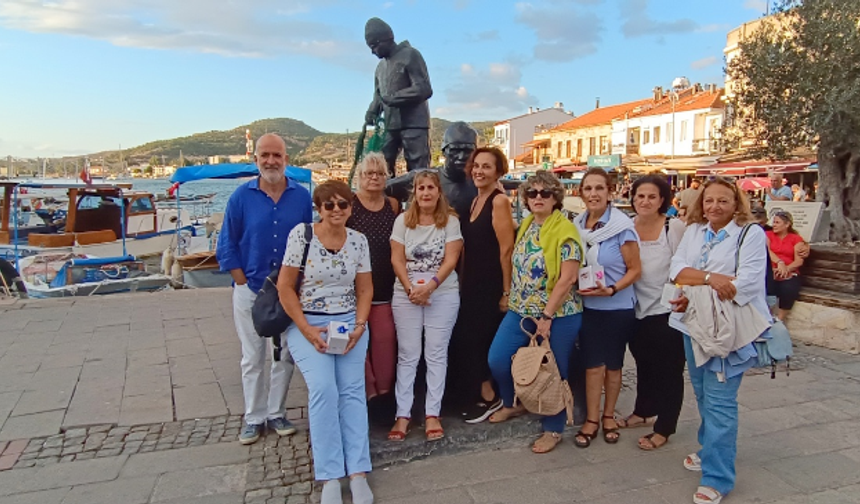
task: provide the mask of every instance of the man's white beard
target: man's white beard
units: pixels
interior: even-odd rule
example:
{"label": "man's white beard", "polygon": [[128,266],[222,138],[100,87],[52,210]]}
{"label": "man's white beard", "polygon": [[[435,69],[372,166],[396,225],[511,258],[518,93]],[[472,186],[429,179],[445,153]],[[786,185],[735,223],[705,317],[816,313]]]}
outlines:
{"label": "man's white beard", "polygon": [[275,171],[267,170],[261,170],[260,173],[262,178],[269,184],[276,185],[282,181],[282,177],[281,174]]}

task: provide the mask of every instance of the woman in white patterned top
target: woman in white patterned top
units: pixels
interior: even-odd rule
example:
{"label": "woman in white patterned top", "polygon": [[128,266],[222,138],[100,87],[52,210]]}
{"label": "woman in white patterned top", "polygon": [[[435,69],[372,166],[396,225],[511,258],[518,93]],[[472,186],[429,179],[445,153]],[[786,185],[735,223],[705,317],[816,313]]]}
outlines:
{"label": "woman in white patterned top", "polygon": [[424,356],[426,364],[427,388],[425,407],[425,434],[428,441],[441,439],[444,435],[439,417],[444,393],[449,342],[459,309],[459,294],[456,267],[463,244],[459,221],[442,193],[439,175],[435,170],[422,170],[414,175],[412,193],[408,210],[396,218],[391,237],[392,261],[397,279],[392,304],[398,343],[398,360],[395,389],[397,404],[396,422],[388,436],[391,441],[404,441],[408,429],[414,397],[413,391],[417,366],[422,353],[422,332],[424,336]]}
{"label": "woman in white patterned top", "polygon": [[[365,235],[344,226],[351,213],[352,194],[345,182],[329,181],[318,186],[313,195],[313,201],[322,220],[314,226],[301,283],[297,293],[296,284],[305,248],[305,224],[298,225],[290,232],[278,284],[281,303],[293,322],[286,331],[288,347],[307,384],[309,409],[310,433],[316,480],[324,481],[321,504],[341,504],[340,479],[348,474],[354,503],[371,504],[374,499],[364,475],[371,470],[364,374],[364,366],[369,336],[365,326],[373,295],[369,249]],[[329,354],[327,330],[331,322],[345,323],[348,340],[344,354]]]}

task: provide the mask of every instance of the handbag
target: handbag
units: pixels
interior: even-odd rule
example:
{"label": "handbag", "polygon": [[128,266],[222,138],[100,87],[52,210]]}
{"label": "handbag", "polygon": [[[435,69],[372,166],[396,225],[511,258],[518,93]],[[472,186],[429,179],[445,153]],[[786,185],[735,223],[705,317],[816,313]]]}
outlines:
{"label": "handbag", "polygon": [[[554,415],[566,409],[568,425],[573,423],[573,396],[567,381],[562,379],[547,337],[538,344],[536,333],[531,333],[524,328],[525,317],[520,322],[520,326],[524,333],[530,337],[529,345],[520,348],[512,358],[511,371],[514,384],[514,407],[518,400],[529,412],[544,415]],[[534,321],[533,317],[528,319]]]}
{"label": "handbag", "polygon": [[[292,322],[291,318],[285,311],[280,301],[277,285],[280,268],[277,268],[267,276],[253,304],[251,312],[252,319],[255,330],[260,337],[272,338],[274,347],[273,360],[279,361],[282,348],[281,336]],[[310,245],[313,235],[312,224],[305,223],[305,244],[302,259],[295,286],[296,292],[300,289],[303,278]]]}

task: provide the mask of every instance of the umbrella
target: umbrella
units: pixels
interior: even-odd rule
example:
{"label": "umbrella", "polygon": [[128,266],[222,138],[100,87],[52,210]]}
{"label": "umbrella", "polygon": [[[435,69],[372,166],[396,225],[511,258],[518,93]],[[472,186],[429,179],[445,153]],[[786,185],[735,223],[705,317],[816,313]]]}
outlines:
{"label": "umbrella", "polygon": [[738,180],[737,184],[740,189],[744,191],[756,191],[771,187],[771,183],[769,178],[765,177],[757,177],[755,178],[743,178]]}

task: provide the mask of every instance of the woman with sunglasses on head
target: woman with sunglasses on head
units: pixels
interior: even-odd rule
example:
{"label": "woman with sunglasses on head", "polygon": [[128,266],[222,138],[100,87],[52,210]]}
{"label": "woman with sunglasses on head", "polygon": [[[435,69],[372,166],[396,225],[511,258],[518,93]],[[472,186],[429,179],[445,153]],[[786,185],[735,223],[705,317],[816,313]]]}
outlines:
{"label": "woman with sunglasses on head", "polygon": [[458,278],[455,272],[463,242],[458,219],[442,192],[439,174],[434,170],[415,170],[409,208],[396,218],[391,236],[391,261],[398,281],[395,285],[392,307],[398,342],[398,357],[395,391],[397,403],[396,421],[388,436],[391,441],[404,441],[408,431],[413,404],[415,375],[422,352],[422,332],[424,336],[424,356],[426,367],[425,435],[428,442],[444,438],[440,415],[447,370],[448,346],[459,308]]}
{"label": "woman with sunglasses on head", "polygon": [[[771,318],[766,300],[765,279],[767,256],[765,232],[753,220],[746,196],[731,181],[718,178],[706,182],[698,199],[690,209],[687,228],[677,251],[672,258],[670,276],[675,283],[685,286],[709,286],[721,301],[732,300],[732,306],[744,307],[749,304],[761,317],[761,323],[766,327]],[[689,300],[683,296],[671,302],[677,307],[670,317],[670,325],[683,333],[688,372],[697,401],[701,422],[698,435],[701,450],[686,457],[683,463],[688,470],[702,472],[700,484],[692,499],[695,504],[716,504],[733,489],[735,482],[735,460],[737,451],[738,411],[737,395],[744,372],[757,364],[757,354],[752,342],[734,349],[724,358],[715,356],[697,364],[697,355],[702,353],[699,346],[695,352],[690,330],[682,320],[682,311],[686,311]],[[763,334],[753,336],[770,337],[765,329]],[[752,327],[753,321],[743,327]]]}
{"label": "woman with sunglasses on head", "polygon": [[[512,281],[508,309],[496,334],[489,351],[489,365],[500,391],[504,407],[489,417],[490,423],[499,423],[526,412],[522,405],[514,407],[514,387],[511,368],[512,357],[520,348],[529,344],[529,336],[523,332],[523,328],[543,338],[548,338],[562,379],[567,380],[570,357],[580,332],[582,305],[581,299],[573,289],[583,255],[583,248],[576,228],[561,211],[564,189],[558,178],[546,171],[539,171],[521,184],[520,192],[530,213],[520,225],[513,251]],[[532,452],[541,454],[551,452],[561,440],[564,429],[566,412],[564,410],[555,415],[542,417],[543,435],[533,443]]]}
{"label": "woman with sunglasses on head", "polygon": [[766,232],[768,243],[769,254],[773,270],[772,294],[778,298],[778,319],[784,322],[799,297],[802,282],[799,276],[799,270],[804,262],[804,256],[801,251],[804,247],[804,239],[793,229],[793,217],[789,212],[782,210],[775,210],[772,215],[772,228]]}
{"label": "woman with sunglasses on head", "polygon": [[354,196],[351,216],[347,221],[346,226],[365,235],[369,246],[374,290],[372,306],[367,320],[368,328],[372,332],[365,369],[365,381],[368,399],[387,394],[393,390],[397,357],[397,343],[391,305],[395,279],[391,258],[390,237],[396,217],[400,209],[399,202],[394,198],[385,196],[384,191],[388,174],[386,161],[382,153],[370,153],[357,165],[358,189]]}
{"label": "woman with sunglasses on head", "polygon": [[[352,193],[344,182],[328,181],[314,189],[313,201],[320,216],[320,222],[314,225],[300,286],[297,293],[296,284],[305,248],[305,224],[298,225],[289,234],[286,251],[278,282],[279,297],[286,312],[293,321],[287,331],[287,342],[290,352],[307,385],[310,431],[316,480],[323,481],[322,504],[339,504],[341,500],[340,478],[349,474],[353,503],[372,504],[373,497],[364,475],[371,470],[364,374],[364,365],[369,337],[366,323],[370,310],[373,293],[369,249],[365,235],[345,227],[351,212]],[[344,354],[327,354],[329,322],[347,323],[348,342]]]}
{"label": "woman with sunglasses on head", "polygon": [[[640,277],[641,267],[638,239],[632,220],[621,211],[611,207],[610,176],[602,168],[590,168],[581,181],[582,195],[586,208],[574,221],[586,244],[585,265],[591,268],[597,287],[584,289],[580,286],[579,294],[583,297],[584,310],[580,344],[584,359],[587,409],[586,422],[575,437],[575,444],[582,448],[589,447],[602,425],[604,441],[613,445],[619,441],[618,424],[614,417],[616,403],[621,389],[621,373],[628,340],[634,329],[636,297],[633,285]],[[600,411],[601,393],[606,390],[602,417]],[[602,268],[604,276],[603,280],[596,278]]]}
{"label": "woman with sunglasses on head", "polygon": [[482,147],[472,153],[466,165],[466,173],[473,181],[478,192],[472,203],[469,217],[461,223],[464,245],[463,263],[460,272],[460,309],[449,349],[449,374],[447,399],[463,411],[463,420],[471,424],[483,422],[503,405],[494,388],[487,358],[490,346],[507,308],[511,277],[511,259],[515,235],[515,229],[508,198],[498,187],[498,181],[508,170],[507,158],[498,148]]}
{"label": "woman with sunglasses on head", "polygon": [[634,285],[637,300],[635,308],[636,321],[629,346],[636,363],[637,378],[635,407],[631,414],[616,421],[622,429],[653,425],[653,432],[640,438],[638,442],[640,450],[652,450],[662,447],[675,432],[683,401],[684,390],[683,373],[686,362],[682,334],[667,325],[671,309],[661,303],[664,288],[669,281],[669,271],[672,256],[679,245],[686,225],[678,219],[669,219],[666,212],[671,206],[671,189],[664,176],[646,175],[633,182],[631,193],[632,203],[636,215],[634,222],[636,232],[640,239],[641,277]]}

